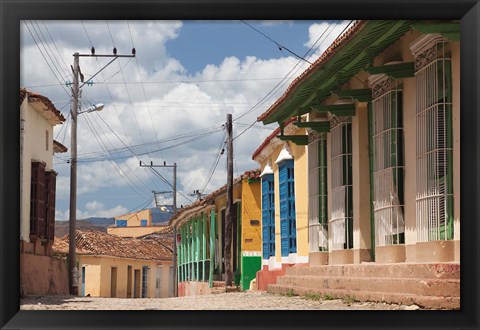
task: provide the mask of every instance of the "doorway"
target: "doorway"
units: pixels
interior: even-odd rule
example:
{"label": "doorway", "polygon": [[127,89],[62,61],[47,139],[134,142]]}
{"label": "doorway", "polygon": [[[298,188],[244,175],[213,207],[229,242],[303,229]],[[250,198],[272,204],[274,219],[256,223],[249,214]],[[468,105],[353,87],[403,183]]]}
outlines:
{"label": "doorway", "polygon": [[111,297],[116,297],[117,287],[117,267],[111,267]]}
{"label": "doorway", "polygon": [[132,298],[132,267],[133,266],[129,265],[127,267],[127,298]]}
{"label": "doorway", "polygon": [[134,298],[140,298],[141,288],[141,276],[140,271],[139,269],[135,269],[134,272]]}

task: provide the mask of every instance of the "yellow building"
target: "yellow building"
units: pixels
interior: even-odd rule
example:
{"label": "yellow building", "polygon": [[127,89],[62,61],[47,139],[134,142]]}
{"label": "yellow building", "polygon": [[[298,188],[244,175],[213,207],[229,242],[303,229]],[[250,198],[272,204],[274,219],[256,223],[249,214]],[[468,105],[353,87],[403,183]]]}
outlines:
{"label": "yellow building", "polygon": [[[224,251],[225,245],[225,235],[226,189],[225,185],[204,198],[180,210],[171,220],[169,225],[176,227],[177,236],[178,290],[178,296],[202,294],[210,292],[214,281],[225,281]],[[232,271],[234,275],[234,284],[244,290],[249,289],[251,281],[261,266],[261,226],[259,170],[248,171],[234,180],[233,191],[233,218],[231,256]]]}
{"label": "yellow building", "polygon": [[[405,274],[438,278],[443,276],[431,263],[448,263],[448,271],[455,284],[444,282],[434,286],[417,288],[407,292],[407,285],[389,284],[398,290],[383,296],[374,289],[367,294],[360,292],[356,294],[397,302],[403,294],[433,296],[426,305],[440,301],[447,302],[454,307],[459,305],[460,239],[460,21],[442,21],[374,20],[370,21],[357,21],[316,60],[258,120],[266,124],[279,122],[280,135],[276,137],[295,145],[305,147],[308,164],[303,170],[308,179],[308,191],[302,192],[302,199],[308,201],[309,265],[357,265],[349,268],[352,277],[366,274],[369,263],[381,264],[385,272],[400,273],[405,268]],[[286,122],[291,122],[300,130],[287,132]],[[455,287],[453,291],[446,289],[449,285]],[[418,279],[411,278],[407,280],[417,283]],[[314,289],[327,290],[322,285]]]}
{"label": "yellow building", "polygon": [[[257,285],[259,289],[265,290],[268,284],[275,283],[276,277],[285,273],[285,268],[297,264],[307,264],[309,252],[308,247],[308,201],[305,197],[307,193],[307,162],[306,149],[304,145],[298,145],[289,141],[283,141],[279,134],[281,130],[277,129],[266,139],[254,153],[252,158],[260,164],[262,170],[261,174],[262,186],[262,218],[263,268],[257,277]],[[288,121],[284,129],[286,134],[297,135],[305,135],[305,129],[300,129]]]}
{"label": "yellow building", "polygon": [[[107,233],[123,237],[138,237],[160,231],[166,227],[166,223],[170,217],[169,211],[163,212],[166,216],[162,217],[162,210],[155,208],[150,208],[115,217],[115,223],[111,226],[107,228]],[[158,223],[159,221],[165,219],[163,225]]]}
{"label": "yellow building", "polygon": [[[76,231],[76,253],[80,272],[79,281],[81,288],[78,295],[85,296],[129,298],[161,298],[173,296],[172,239],[168,238],[145,239],[125,238],[97,231]],[[61,239],[56,240],[53,247],[55,253],[64,255],[68,254],[68,234]]]}

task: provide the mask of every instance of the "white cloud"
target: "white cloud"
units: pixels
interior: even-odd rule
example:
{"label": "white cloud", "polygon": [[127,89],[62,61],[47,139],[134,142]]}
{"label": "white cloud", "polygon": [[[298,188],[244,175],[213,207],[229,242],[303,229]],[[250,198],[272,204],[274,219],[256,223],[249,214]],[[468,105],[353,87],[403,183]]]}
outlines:
{"label": "white cloud", "polygon": [[[103,112],[80,115],[78,121],[78,198],[84,198],[104,188],[140,195],[143,201],[151,195],[152,190],[170,190],[150,169],[140,167],[138,159],[128,151],[133,150],[143,162],[158,164],[175,162],[178,166],[178,191],[187,196],[194,190],[203,189],[225,136],[221,128],[229,112],[235,118],[245,115],[234,122],[234,137],[238,135],[274,102],[307,65],[293,57],[263,60],[251,55],[243,59],[230,55],[217,65],[209,64],[191,76],[179,60],[168,55],[165,43],[178,37],[182,27],[182,22],[113,22],[108,22],[118,53],[129,53],[132,47],[131,34],[137,54],[135,59],[118,59],[94,79],[94,86],[83,86],[83,106],[100,102],[106,104]],[[22,23],[21,80],[24,85],[52,84],[52,72],[43,60],[34,61],[30,58],[42,58],[28,31]],[[73,63],[73,52],[90,53],[90,43],[80,22],[73,23],[55,22],[49,28],[67,66]],[[235,168],[238,175],[259,165],[250,159],[252,154],[272,130],[252,129],[234,140]],[[113,208],[99,197],[79,205],[77,218],[92,216],[114,216],[128,211],[121,203]],[[113,44],[105,22],[84,22],[97,54],[104,53],[110,54]],[[56,155],[57,185],[58,201],[68,202],[70,179],[69,166],[59,164],[70,157],[69,153]],[[205,192],[211,192],[226,183],[225,151]],[[80,66],[87,79],[105,65],[111,59],[95,59],[81,56]],[[57,87],[38,90],[57,104],[69,99],[69,94]],[[309,30],[309,40],[306,45],[311,46],[327,26],[325,23],[312,25]],[[336,27],[318,50],[316,56],[327,47],[345,26],[345,22]],[[57,139],[66,146],[70,146],[69,127],[63,127],[64,131]],[[172,179],[171,169],[155,169],[168,180]],[[177,198],[179,206],[190,202],[179,194]],[[68,218],[68,210],[64,212],[57,211],[57,217]],[[107,154],[116,161],[104,160],[105,150],[111,150]],[[208,129],[218,131],[209,135],[199,135]],[[166,149],[189,139],[193,140],[172,149]],[[288,80],[268,80],[265,78],[282,78],[288,75]],[[272,22],[272,24],[291,24],[287,21]],[[93,156],[100,157],[101,161],[91,162]],[[62,129],[60,125],[55,128],[55,135]],[[68,105],[63,112],[68,117]],[[211,81],[208,83],[197,83],[193,81]],[[108,85],[104,84],[104,78],[108,79]],[[57,64],[63,67],[63,60]]]}
{"label": "white cloud", "polygon": [[[76,217],[78,220],[82,219],[86,219],[92,217],[104,217],[108,218],[113,217],[127,213],[129,210],[125,207],[121,205],[116,206],[108,209],[105,208],[105,205],[97,201],[91,201],[85,204],[85,211],[81,211],[81,210],[77,208]],[[56,212],[56,220],[68,220],[70,216],[69,215],[69,210],[61,211],[57,209]]]}
{"label": "white cloud", "polygon": [[313,47],[313,49],[316,49],[310,60],[313,61],[317,59],[332,43],[339,35],[343,31],[350,21],[342,21],[335,24],[325,23],[327,22],[319,23],[315,23],[309,27],[309,40],[305,44],[306,47]]}

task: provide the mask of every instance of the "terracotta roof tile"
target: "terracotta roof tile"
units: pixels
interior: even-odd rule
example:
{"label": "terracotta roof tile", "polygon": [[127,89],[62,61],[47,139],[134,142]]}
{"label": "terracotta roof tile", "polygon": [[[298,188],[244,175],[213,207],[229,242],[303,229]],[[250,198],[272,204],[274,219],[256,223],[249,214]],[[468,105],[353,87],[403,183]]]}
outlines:
{"label": "terracotta roof tile", "polygon": [[[135,259],[166,261],[171,261],[173,256],[172,251],[172,240],[145,240],[133,238],[126,238],[98,231],[86,231],[76,230],[76,253],[80,255],[97,255]],[[53,252],[59,254],[68,254],[69,239],[69,235],[65,235],[64,237],[54,240],[53,248]]]}
{"label": "terracotta roof tile", "polygon": [[34,92],[29,91],[24,88],[20,88],[20,105],[22,104],[26,96],[28,95],[28,98],[29,102],[38,100],[44,104],[48,110],[54,114],[60,122],[64,122],[66,120],[65,119],[62,113],[58,110],[56,108],[53,104],[47,97]]}
{"label": "terracotta roof tile", "polygon": [[292,82],[282,96],[262,114],[257,119],[257,121],[262,121],[275,112],[288,97],[290,97],[299,85],[308,78],[321,67],[342,47],[346,44],[365,26],[368,21],[364,20],[359,20],[349,29],[335,40],[322,54],[317,60]]}

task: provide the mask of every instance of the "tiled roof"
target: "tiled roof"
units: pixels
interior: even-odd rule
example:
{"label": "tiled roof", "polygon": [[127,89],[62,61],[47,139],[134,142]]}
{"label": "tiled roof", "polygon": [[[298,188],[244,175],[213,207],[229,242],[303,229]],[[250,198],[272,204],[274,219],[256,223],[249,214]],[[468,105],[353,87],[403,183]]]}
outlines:
{"label": "tiled roof", "polygon": [[308,78],[321,67],[342,47],[346,44],[366,25],[367,21],[363,20],[359,20],[349,29],[335,40],[322,54],[317,60],[292,82],[282,96],[262,114],[257,119],[257,121],[263,121],[277,110],[285,100],[289,98],[300,84],[302,82]]}
{"label": "tiled roof", "polygon": [[56,108],[53,104],[47,97],[34,92],[29,91],[24,88],[20,88],[20,105],[22,104],[26,96],[28,95],[28,101],[31,102],[38,101],[42,102],[45,106],[46,107],[45,109],[53,114],[59,122],[63,122],[66,120],[65,119],[62,113],[58,110]]}
{"label": "tiled roof", "polygon": [[68,149],[68,148],[59,142],[55,140],[53,140],[53,143],[54,153],[63,153],[69,150]]}
{"label": "tiled roof", "polygon": [[[113,235],[98,231],[84,231],[76,230],[76,253],[80,255],[96,255],[136,259],[164,261],[171,261],[173,256],[172,251],[172,240],[145,240],[133,238],[124,238],[119,236]],[[59,254],[68,254],[69,246],[69,234],[63,237],[54,239],[53,252]]]}
{"label": "tiled roof", "polygon": [[[268,145],[270,141],[278,135],[281,131],[281,127],[277,127],[264,141],[255,151],[252,156],[252,160],[254,160],[263,149]],[[286,123],[285,121],[285,126],[286,126],[296,120],[296,118],[295,117],[291,117]]]}
{"label": "tiled roof", "polygon": [[[178,221],[178,219],[188,212],[196,208],[200,208],[207,205],[212,204],[216,198],[226,193],[227,187],[227,183],[221,187],[205,197],[185,207],[178,211],[176,215],[171,218],[169,222],[169,226],[171,226]],[[243,174],[233,180],[233,185],[240,184],[244,176],[248,176],[250,172],[260,171],[260,169],[256,169],[247,171]]]}

